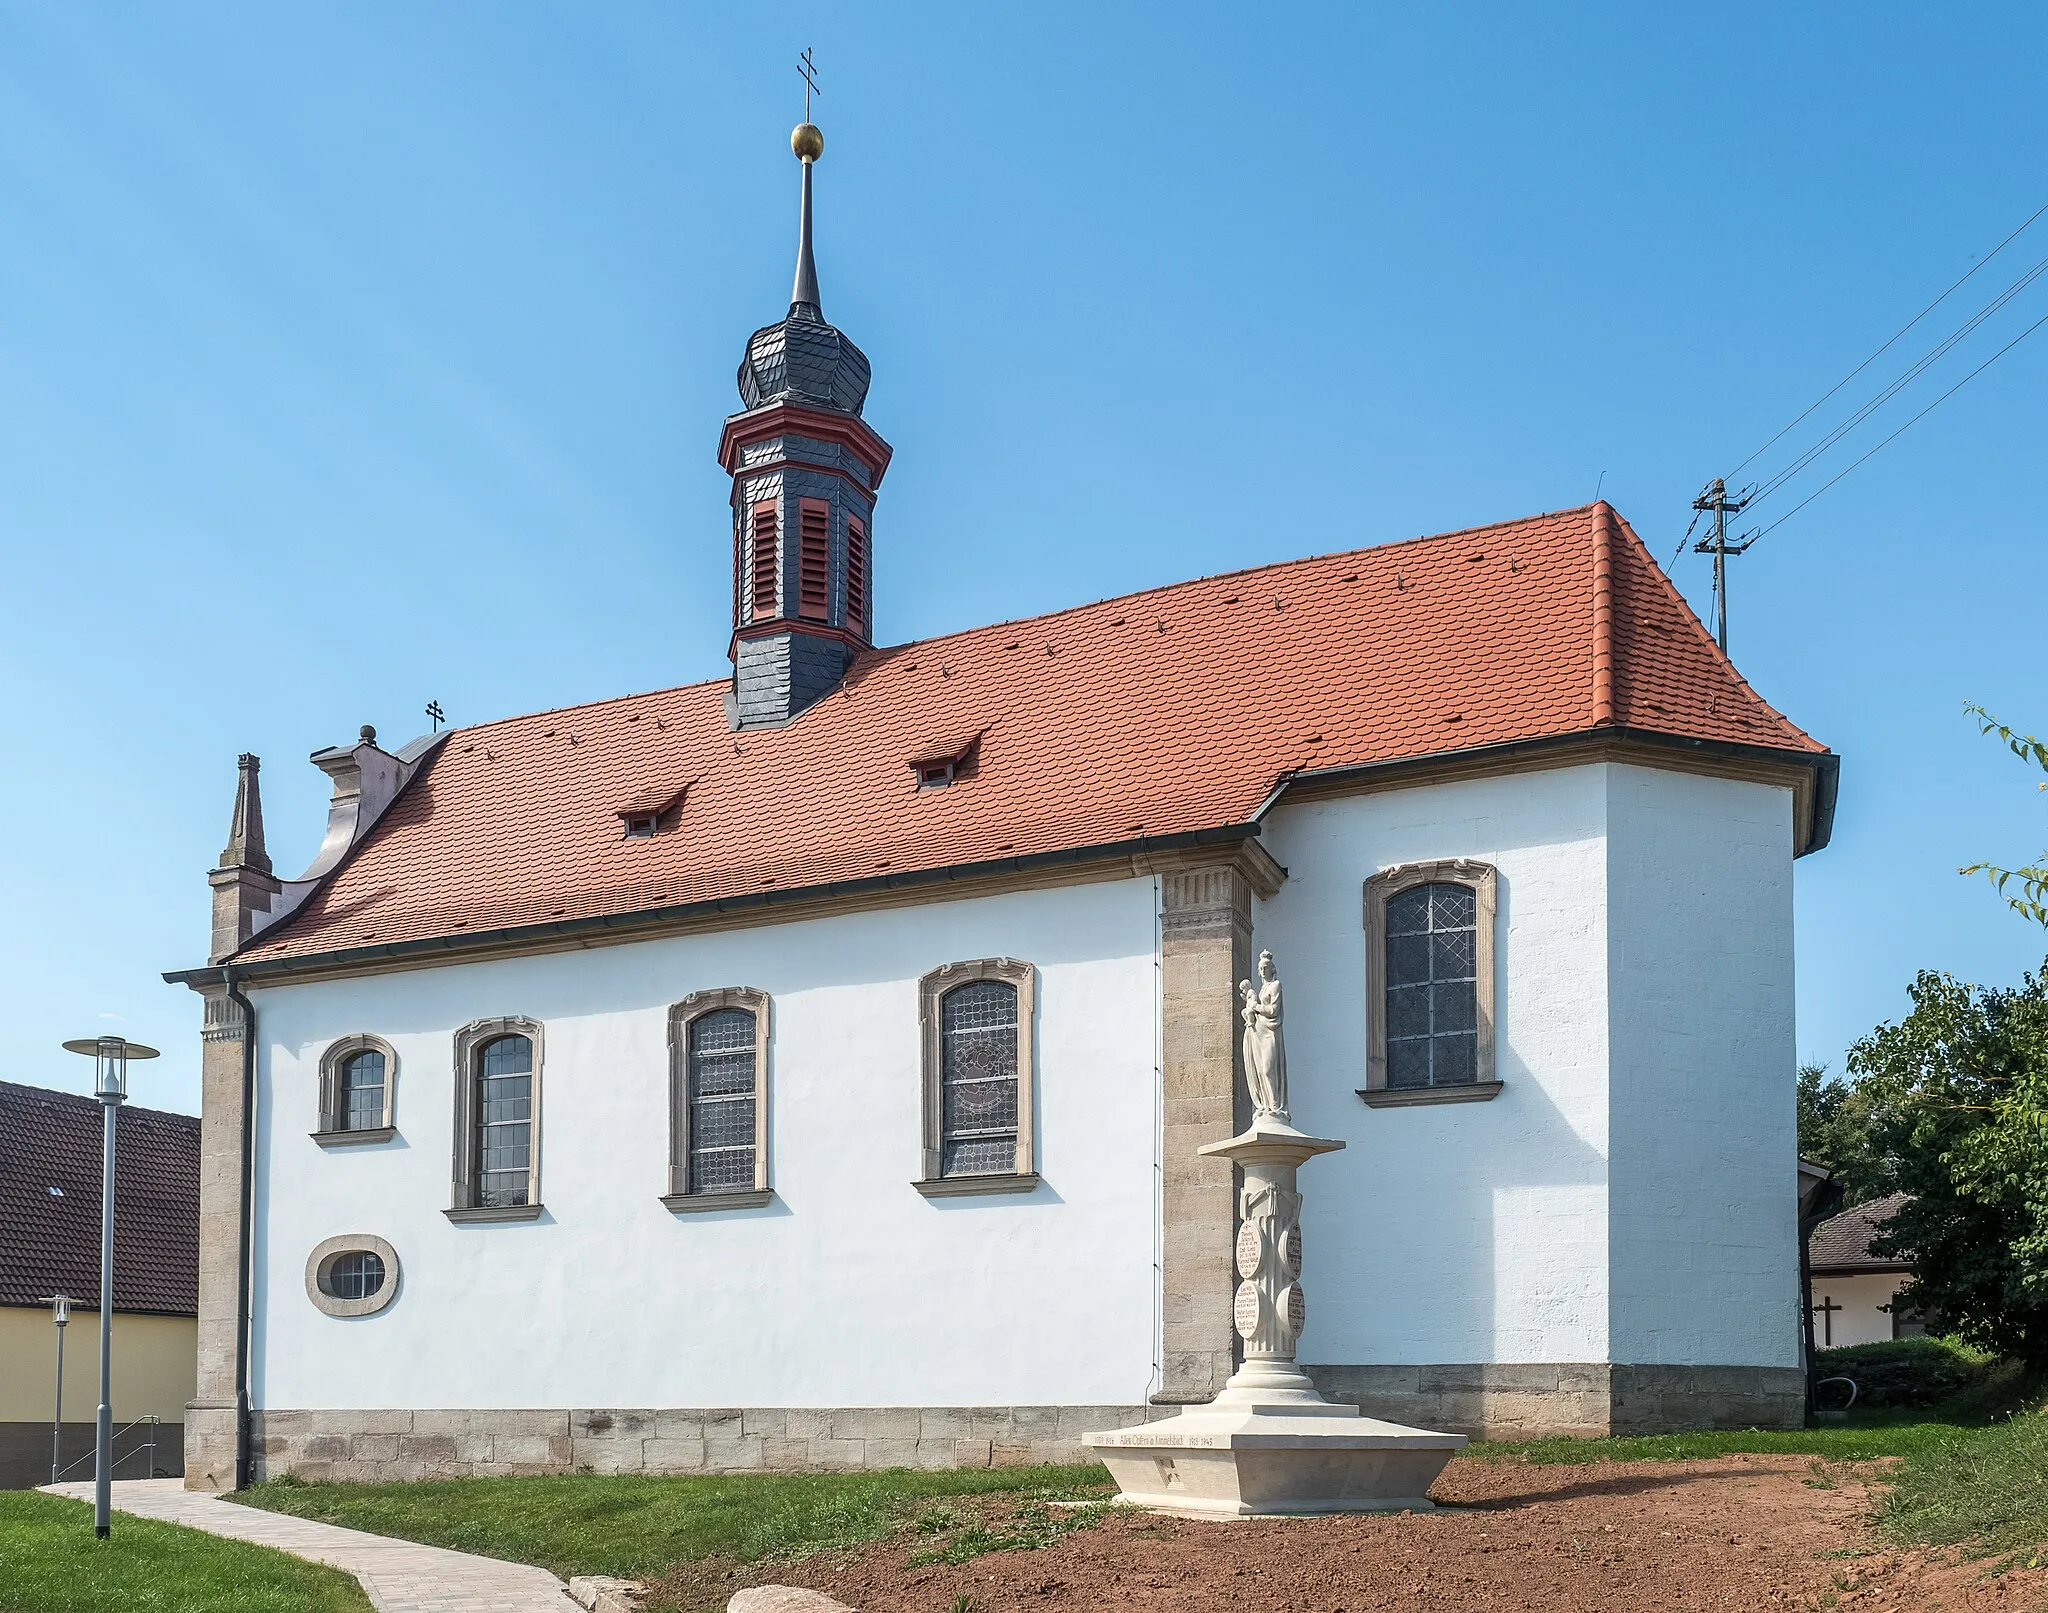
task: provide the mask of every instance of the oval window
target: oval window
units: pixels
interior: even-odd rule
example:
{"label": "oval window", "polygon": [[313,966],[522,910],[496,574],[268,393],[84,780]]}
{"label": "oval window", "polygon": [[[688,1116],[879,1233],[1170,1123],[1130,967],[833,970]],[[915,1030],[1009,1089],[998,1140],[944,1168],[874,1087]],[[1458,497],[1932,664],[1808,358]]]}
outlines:
{"label": "oval window", "polygon": [[338,1255],[329,1262],[323,1287],[332,1297],[349,1300],[360,1300],[373,1297],[383,1286],[386,1274],[382,1258],[373,1251],[359,1250]]}
{"label": "oval window", "polygon": [[350,1234],[324,1240],[312,1253],[307,1263],[306,1286],[308,1296],[317,1309],[336,1317],[366,1316],[381,1310],[395,1298],[398,1274],[397,1253],[388,1242],[371,1234]]}

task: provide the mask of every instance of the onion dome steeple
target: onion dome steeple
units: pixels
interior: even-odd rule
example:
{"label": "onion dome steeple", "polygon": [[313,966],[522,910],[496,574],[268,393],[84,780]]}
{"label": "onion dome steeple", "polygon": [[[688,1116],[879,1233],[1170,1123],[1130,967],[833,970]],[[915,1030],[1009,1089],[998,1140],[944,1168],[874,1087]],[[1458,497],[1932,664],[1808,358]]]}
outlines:
{"label": "onion dome steeple", "polygon": [[859,653],[872,642],[872,520],[875,495],[893,451],[860,417],[871,376],[867,357],[822,314],[813,243],[813,168],[824,147],[820,130],[806,121],[791,134],[792,150],[803,166],[798,249],[791,304],[785,319],[753,333],[737,377],[744,410],[726,420],[719,459],[733,480],[734,560],[733,682],[727,710],[735,728],[776,726],[792,721],[837,686]]}
{"label": "onion dome steeple", "polygon": [[798,254],[789,312],[783,320],[753,333],[738,372],[739,392],[747,409],[787,400],[808,406],[859,416],[871,378],[870,363],[858,347],[823,318],[813,248],[813,165],[823,151],[823,134],[808,121],[795,129],[790,142],[803,167]]}

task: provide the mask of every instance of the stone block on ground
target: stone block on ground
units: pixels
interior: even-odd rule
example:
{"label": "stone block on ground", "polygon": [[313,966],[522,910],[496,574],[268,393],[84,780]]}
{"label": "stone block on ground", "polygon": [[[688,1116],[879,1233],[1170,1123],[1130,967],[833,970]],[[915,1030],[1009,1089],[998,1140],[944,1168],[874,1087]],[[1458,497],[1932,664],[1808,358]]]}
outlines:
{"label": "stone block on ground", "polygon": [[727,1603],[727,1613],[857,1613],[853,1608],[827,1595],[804,1588],[775,1585],[767,1585],[740,1590]]}
{"label": "stone block on ground", "polygon": [[610,1576],[576,1576],[568,1581],[568,1594],[577,1604],[593,1613],[635,1613],[639,1606],[642,1587],[639,1582]]}

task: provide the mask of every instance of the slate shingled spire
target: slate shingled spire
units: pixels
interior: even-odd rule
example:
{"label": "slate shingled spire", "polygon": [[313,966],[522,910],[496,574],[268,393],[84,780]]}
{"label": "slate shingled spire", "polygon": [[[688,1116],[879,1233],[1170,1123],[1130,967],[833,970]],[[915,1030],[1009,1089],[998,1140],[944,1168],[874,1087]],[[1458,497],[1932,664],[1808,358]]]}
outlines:
{"label": "slate shingled spire", "polygon": [[726,420],[720,462],[734,479],[734,678],[728,708],[734,728],[774,726],[793,720],[837,685],[872,635],[871,526],[874,497],[892,451],[860,418],[872,374],[866,355],[823,317],[813,243],[813,167],[824,146],[821,133],[807,122],[792,132],[792,148],[802,165],[798,252],[789,311],[783,320],[753,333],[737,374],[744,411]]}

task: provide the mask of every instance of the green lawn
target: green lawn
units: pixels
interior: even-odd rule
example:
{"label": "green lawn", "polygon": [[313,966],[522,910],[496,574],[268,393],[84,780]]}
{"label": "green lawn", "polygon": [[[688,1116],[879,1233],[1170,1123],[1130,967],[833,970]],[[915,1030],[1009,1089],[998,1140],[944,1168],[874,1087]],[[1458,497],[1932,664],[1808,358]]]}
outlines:
{"label": "green lawn", "polygon": [[[718,1559],[748,1563],[858,1546],[906,1529],[925,1536],[916,1549],[925,1560],[962,1561],[984,1550],[1029,1549],[1098,1519],[1099,1508],[1053,1511],[1053,1499],[1102,1499],[1110,1493],[1104,1469],[1088,1467],[665,1478],[591,1475],[359,1485],[274,1482],[236,1496],[245,1503],[357,1529],[546,1566],[560,1576],[595,1573],[651,1578],[672,1565]],[[1699,1459],[1741,1453],[1809,1455],[1823,1465],[1892,1459],[1876,1522],[1883,1535],[1902,1544],[1964,1543],[1987,1554],[2024,1559],[2048,1544],[2048,1416],[2040,1415],[2041,1385],[2012,1369],[1996,1368],[1933,1407],[1890,1407],[1801,1431],[1750,1431],[1474,1444],[1474,1460],[1539,1464]],[[991,1513],[954,1501],[1001,1493],[1017,1500]]]}
{"label": "green lawn", "polygon": [[[581,1475],[364,1484],[266,1483],[232,1497],[245,1503],[365,1531],[545,1566],[557,1574],[653,1575],[670,1564],[716,1557],[748,1562],[857,1546],[910,1526],[929,1534],[933,1558],[1041,1544],[1074,1522],[1093,1522],[1093,1508],[1062,1516],[1044,1507],[1050,1499],[1101,1499],[1111,1493],[1105,1469],[1087,1466],[827,1474],[657,1477]],[[1021,1525],[992,1535],[970,1511],[949,1509],[947,1499],[1018,1492],[1034,1501]]]}
{"label": "green lawn", "polygon": [[337,1571],[264,1548],[117,1513],[108,1541],[94,1539],[90,1505],[30,1491],[0,1491],[0,1613],[369,1613],[371,1605],[354,1580]]}

